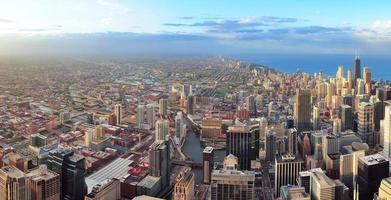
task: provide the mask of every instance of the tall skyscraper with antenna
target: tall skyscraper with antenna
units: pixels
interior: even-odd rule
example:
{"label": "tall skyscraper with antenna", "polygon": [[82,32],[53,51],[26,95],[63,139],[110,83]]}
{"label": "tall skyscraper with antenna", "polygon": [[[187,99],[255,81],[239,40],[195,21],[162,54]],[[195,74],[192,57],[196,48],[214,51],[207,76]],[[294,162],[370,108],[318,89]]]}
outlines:
{"label": "tall skyscraper with antenna", "polygon": [[361,64],[360,57],[358,55],[355,57],[354,66],[354,82],[358,81],[356,80],[360,78],[361,78]]}

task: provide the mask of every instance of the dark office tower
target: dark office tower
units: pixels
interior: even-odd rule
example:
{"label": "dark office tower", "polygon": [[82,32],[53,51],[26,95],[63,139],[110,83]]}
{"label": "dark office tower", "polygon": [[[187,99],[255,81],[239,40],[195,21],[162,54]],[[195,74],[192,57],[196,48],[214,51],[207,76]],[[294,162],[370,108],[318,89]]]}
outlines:
{"label": "dark office tower", "polygon": [[310,90],[307,90],[297,89],[295,98],[294,109],[294,118],[296,127],[298,132],[306,131],[310,130],[312,126],[311,121],[311,113],[312,109],[311,102],[311,95]]}
{"label": "dark office tower", "polygon": [[84,197],[87,193],[87,186],[85,182],[85,158],[82,156],[74,154],[72,150],[66,149],[59,149],[50,152],[48,158],[47,165],[49,169],[55,172],[60,175],[61,183],[61,199],[66,200],[77,200],[84,199]]}
{"label": "dark office tower", "polygon": [[285,128],[289,129],[294,128],[294,118],[292,116],[288,116],[287,119],[287,127]]}
{"label": "dark office tower", "polygon": [[158,140],[151,145],[149,150],[150,168],[151,172],[150,175],[156,177],[161,177],[161,188],[167,188],[169,185],[169,181],[170,173],[169,175],[170,165],[169,155],[170,156],[168,141]]}
{"label": "dark office tower", "polygon": [[341,120],[341,131],[352,130],[353,128],[353,111],[351,106],[343,104],[343,105],[340,106],[340,110],[339,117]]}
{"label": "dark office tower", "polygon": [[354,107],[354,99],[352,95],[344,95],[342,98],[342,104],[348,105],[352,107]]}
{"label": "dark office tower", "polygon": [[213,147],[207,146],[203,151],[203,183],[206,184],[210,184],[211,182],[211,174],[213,169],[214,161],[214,151]]}
{"label": "dark office tower", "polygon": [[383,88],[376,88],[376,97],[381,101],[386,101],[385,89]]}
{"label": "dark office tower", "polygon": [[359,158],[358,163],[358,171],[357,184],[356,188],[359,189],[355,191],[355,195],[358,195],[359,199],[373,199],[374,194],[377,192],[383,178],[389,177],[389,161],[385,159],[382,155],[378,154],[373,154],[375,155],[371,155]]}
{"label": "dark office tower", "polygon": [[246,99],[246,108],[249,112],[251,114],[249,115],[256,116],[257,112],[256,105],[255,96],[248,96]]}
{"label": "dark office tower", "polygon": [[293,128],[294,129],[289,129],[288,132],[288,152],[289,154],[294,156],[295,154],[296,156],[297,148],[297,130]]}
{"label": "dark office tower", "polygon": [[356,82],[358,78],[361,78],[361,64],[359,56],[356,56],[354,64],[354,82]]}
{"label": "dark office tower", "polygon": [[297,179],[298,184],[300,187],[304,187],[305,188],[305,192],[309,194],[311,193],[311,177],[312,173],[308,171],[301,171],[303,172],[299,172],[299,175]]}
{"label": "dark office tower", "polygon": [[186,114],[192,114],[190,115],[194,114],[194,110],[195,98],[194,96],[189,96],[187,97],[186,108]]}
{"label": "dark office tower", "polygon": [[374,103],[374,127],[375,131],[380,131],[380,121],[384,119],[385,111],[385,102],[381,101],[378,101]]}
{"label": "dark office tower", "polygon": [[272,129],[273,130],[268,130],[268,132],[266,136],[266,160],[268,161],[272,161],[272,163],[275,159],[276,149],[276,135],[274,130]]}
{"label": "dark office tower", "polygon": [[228,128],[226,140],[227,140],[227,155],[231,154],[237,157],[238,158],[239,170],[250,170],[251,162],[251,148],[252,140],[250,131],[248,126],[246,125],[233,125]]}

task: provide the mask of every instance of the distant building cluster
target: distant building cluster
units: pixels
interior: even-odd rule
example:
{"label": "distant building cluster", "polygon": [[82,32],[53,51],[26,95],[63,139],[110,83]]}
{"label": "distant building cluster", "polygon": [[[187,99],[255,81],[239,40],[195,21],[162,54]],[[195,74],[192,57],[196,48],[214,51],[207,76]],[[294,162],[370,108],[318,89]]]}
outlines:
{"label": "distant building cluster", "polygon": [[347,200],[384,200],[391,199],[390,161],[391,157],[391,87],[388,81],[372,79],[371,67],[361,67],[361,58],[355,57],[352,70],[339,66],[335,76],[327,76],[321,72],[311,75],[304,72],[282,73],[266,67],[230,59],[217,57],[211,58],[160,60],[136,59],[132,61],[114,61],[77,68],[61,68],[56,71],[47,67],[47,73],[41,74],[35,69],[31,69],[27,82],[38,86],[32,87],[25,83],[12,87],[17,72],[10,68],[6,79],[0,81],[0,200],[79,200],[126,199],[221,200],[225,199],[246,200],[250,199],[269,200]]}

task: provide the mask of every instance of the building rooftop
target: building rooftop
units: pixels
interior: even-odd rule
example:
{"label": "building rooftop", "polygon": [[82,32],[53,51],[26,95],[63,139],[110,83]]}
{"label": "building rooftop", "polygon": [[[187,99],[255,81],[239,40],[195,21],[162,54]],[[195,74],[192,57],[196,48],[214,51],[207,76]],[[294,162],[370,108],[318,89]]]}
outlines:
{"label": "building rooftop", "polygon": [[380,154],[373,154],[375,155],[364,156],[366,157],[361,157],[360,160],[366,164],[367,166],[368,164],[368,166],[377,164],[385,162],[389,162],[387,159]]}
{"label": "building rooftop", "polygon": [[124,176],[128,174],[130,164],[133,163],[132,156],[132,155],[127,158],[118,158],[112,162],[96,172],[87,177],[86,178],[86,183],[88,187],[88,192],[91,192],[93,187],[94,186],[101,183],[107,179],[112,178],[120,179]]}
{"label": "building rooftop", "polygon": [[113,179],[107,179],[101,183],[93,187],[92,191],[88,194],[85,196],[92,198],[94,198],[96,195],[97,194],[112,184],[116,183],[117,181],[118,183],[118,179],[111,178]]}
{"label": "building rooftop", "polygon": [[316,172],[312,172],[312,178],[314,178],[321,186],[326,187],[334,187],[336,185],[334,181],[325,174],[323,173],[325,172],[314,171]]}
{"label": "building rooftop", "polygon": [[6,166],[2,168],[1,167],[1,171],[6,174],[7,174],[7,176],[14,178],[23,178],[25,176],[24,172],[23,172],[17,168],[13,166]]}
{"label": "building rooftop", "polygon": [[81,155],[77,154],[73,154],[75,155],[70,156],[69,159],[71,161],[75,163],[76,163],[84,159],[85,159],[85,157]]}
{"label": "building rooftop", "polygon": [[133,198],[133,200],[164,200],[162,199],[153,197],[145,195],[141,195],[143,196],[138,196]]}
{"label": "building rooftop", "polygon": [[331,154],[328,154],[328,158],[329,156],[331,160],[339,160],[341,155],[340,153],[335,153]]}
{"label": "building rooftop", "polygon": [[149,175],[147,176],[138,183],[137,186],[142,187],[150,188],[154,186],[154,185],[160,181],[161,177],[158,177],[150,176]]}
{"label": "building rooftop", "polygon": [[213,147],[208,146],[204,148],[206,149],[203,150],[203,153],[212,153],[213,149]]}
{"label": "building rooftop", "polygon": [[52,171],[48,170],[46,165],[41,165],[42,166],[38,166],[40,167],[36,169],[31,171],[25,175],[27,176],[34,180],[49,180],[57,176],[59,176],[60,175]]}
{"label": "building rooftop", "polygon": [[278,163],[293,162],[303,162],[303,161],[300,156],[296,156],[292,154],[282,154],[284,155],[280,155],[276,156],[276,162]]}

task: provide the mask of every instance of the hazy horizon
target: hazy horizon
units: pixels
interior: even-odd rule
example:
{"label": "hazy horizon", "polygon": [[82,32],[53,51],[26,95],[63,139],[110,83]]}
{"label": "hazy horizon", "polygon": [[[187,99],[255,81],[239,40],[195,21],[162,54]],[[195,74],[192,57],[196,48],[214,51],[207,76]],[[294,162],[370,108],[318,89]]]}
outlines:
{"label": "hazy horizon", "polygon": [[197,2],[172,0],[168,1],[150,1],[144,2],[136,1],[112,0],[60,1],[56,2],[45,0],[34,1],[16,0],[3,3],[0,9],[0,55],[31,55],[35,54],[58,55],[96,55],[151,54],[195,54],[218,55],[251,54],[310,55],[314,54],[325,55],[333,54],[338,55],[382,55],[389,56],[391,52],[391,14],[387,8],[391,7],[391,2],[383,0],[375,3],[349,0],[341,2],[336,0],[324,2],[320,1],[315,2],[308,0],[292,3],[288,0],[272,1],[245,1],[237,2],[227,1],[223,2],[202,0]]}

